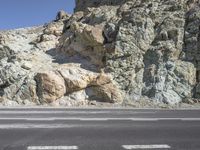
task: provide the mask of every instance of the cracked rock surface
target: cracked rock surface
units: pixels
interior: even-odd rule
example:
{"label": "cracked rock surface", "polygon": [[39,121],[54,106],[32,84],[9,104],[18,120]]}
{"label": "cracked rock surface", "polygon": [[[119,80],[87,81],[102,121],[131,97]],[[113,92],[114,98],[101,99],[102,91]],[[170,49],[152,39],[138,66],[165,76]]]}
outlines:
{"label": "cracked rock surface", "polygon": [[56,20],[49,23],[43,26],[4,31],[0,31],[0,101],[2,105],[10,106],[27,105],[75,106],[97,105],[95,103],[107,103],[120,105],[129,103],[149,101],[155,104],[159,104],[163,103],[171,105],[175,105],[184,102],[198,101],[200,97],[200,14],[200,6],[198,0],[76,0],[76,6],[75,11],[71,16],[63,12],[58,13]]}

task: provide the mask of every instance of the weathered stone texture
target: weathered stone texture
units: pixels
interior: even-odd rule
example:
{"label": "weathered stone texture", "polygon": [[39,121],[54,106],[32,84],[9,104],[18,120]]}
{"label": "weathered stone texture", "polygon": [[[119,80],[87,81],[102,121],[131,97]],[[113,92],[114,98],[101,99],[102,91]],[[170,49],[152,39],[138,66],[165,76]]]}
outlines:
{"label": "weathered stone texture", "polygon": [[66,92],[65,83],[64,79],[62,77],[59,72],[55,72],[51,71],[50,72],[38,73],[35,78],[36,78],[37,84],[37,90],[38,96],[40,99],[40,101],[44,101],[50,103],[62,97],[63,97]]}
{"label": "weathered stone texture", "polygon": [[0,98],[3,105],[38,105],[46,103],[53,106],[70,106],[95,104],[95,102],[122,103],[127,101],[143,101],[149,99],[154,103],[164,103],[173,105],[183,102],[189,101],[194,98],[200,98],[200,26],[199,0],[76,0],[75,14],[69,15],[62,11],[59,12],[55,20],[43,26],[37,27],[0,32]]}
{"label": "weathered stone texture", "polygon": [[[104,26],[104,32],[103,30],[105,41],[103,50],[105,50],[103,62],[105,71],[111,73],[114,79],[120,85],[120,89],[129,95],[133,100],[142,99],[146,96],[158,102],[162,102],[172,104],[178,103],[185,99],[191,98],[195,95],[194,90],[196,83],[196,67],[198,73],[198,68],[195,64],[196,62],[193,57],[198,57],[198,44],[193,44],[198,42],[198,35],[199,31],[198,22],[198,13],[196,14],[198,7],[197,1],[188,1],[182,0],[178,1],[174,0],[164,1],[138,1],[136,0],[132,1],[128,0],[120,1],[101,1],[99,0],[86,2],[77,0],[75,11],[79,12],[83,11],[85,15],[82,19],[78,21],[84,23],[86,27],[88,23],[97,26],[97,21],[99,25]],[[193,30],[195,38],[189,36],[188,26],[192,26],[190,30]],[[104,14],[101,23],[99,20],[99,14]],[[110,12],[110,17],[104,17]],[[92,10],[92,15],[90,15],[90,10]],[[86,17],[88,21],[84,21]],[[187,48],[188,52],[184,52]]]}

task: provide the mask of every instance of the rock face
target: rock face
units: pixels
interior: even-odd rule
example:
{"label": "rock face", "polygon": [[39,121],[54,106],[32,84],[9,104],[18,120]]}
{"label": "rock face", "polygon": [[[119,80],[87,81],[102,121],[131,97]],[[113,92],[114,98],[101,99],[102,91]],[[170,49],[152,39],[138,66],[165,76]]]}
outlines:
{"label": "rock face", "polygon": [[46,104],[56,106],[75,106],[95,104],[95,101],[121,104],[130,101],[150,100],[154,103],[164,103],[172,105],[180,103],[195,98],[200,98],[200,44],[200,30],[199,26],[200,22],[200,6],[198,0],[124,0],[76,0],[76,6],[74,14],[69,15],[62,11],[58,12],[55,20],[43,26],[21,29],[0,32],[0,93],[2,104],[7,105],[37,105]]}

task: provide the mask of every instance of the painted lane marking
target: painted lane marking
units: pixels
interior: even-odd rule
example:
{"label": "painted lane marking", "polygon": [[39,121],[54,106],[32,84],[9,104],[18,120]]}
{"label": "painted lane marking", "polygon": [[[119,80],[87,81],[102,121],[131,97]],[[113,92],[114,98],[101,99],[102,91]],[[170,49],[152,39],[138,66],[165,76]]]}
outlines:
{"label": "painted lane marking", "polygon": [[105,114],[110,113],[112,112],[106,111],[100,111],[102,112],[96,111],[88,111],[90,112],[86,111],[0,111],[0,114],[102,114],[107,113]]}
{"label": "painted lane marking", "polygon": [[164,144],[160,145],[122,145],[123,148],[128,150],[141,149],[168,149],[172,148],[168,145]]}
{"label": "painted lane marking", "polygon": [[200,121],[200,118],[181,118],[182,121]]}
{"label": "painted lane marking", "polygon": [[79,148],[76,146],[30,146],[26,149],[29,150],[76,150]]}
{"label": "painted lane marking", "polygon": [[54,129],[61,128],[70,128],[81,127],[81,125],[73,125],[57,124],[49,124],[51,125],[47,124],[29,124],[25,123],[27,124],[8,124],[0,125],[0,129],[31,129],[29,128],[36,129],[52,129],[56,128]]}
{"label": "painted lane marking", "polygon": [[69,121],[67,120],[72,121],[72,120],[75,121],[110,121],[108,120],[113,121],[157,121],[160,119],[154,118],[75,118],[69,117],[71,118],[57,117],[41,118],[37,117],[39,118],[34,118],[22,117],[16,118],[10,117],[12,118],[6,117],[8,118],[0,118],[0,120],[18,120],[33,121],[60,121],[58,120],[65,121]]}
{"label": "painted lane marking", "polygon": [[34,121],[57,121],[61,120],[66,121],[70,120],[69,121],[73,120],[78,121],[110,121],[108,120],[113,121],[200,121],[200,118],[90,118],[70,117],[69,118],[63,117],[44,117],[46,118],[40,117],[36,118],[20,117],[16,118],[18,117],[12,118],[14,117],[0,117],[0,120],[17,120]]}
{"label": "painted lane marking", "polygon": [[[0,120],[18,120],[33,121],[60,121],[58,120],[65,121],[69,121],[67,120],[72,121],[72,120],[77,121],[105,121],[112,120],[121,121],[119,120],[124,121],[130,121],[134,118],[79,118],[81,117],[76,118],[68,117],[70,118],[58,117],[40,118],[34,118],[22,117],[16,118],[10,117],[12,118],[6,117],[8,118],[0,118]],[[139,121],[141,120],[140,118]]]}
{"label": "painted lane marking", "polygon": [[78,120],[83,121],[108,121],[110,119],[106,118],[81,118]]}
{"label": "painted lane marking", "polygon": [[[110,114],[113,112],[111,111],[65,111],[61,110],[51,111],[19,111],[21,110],[17,111],[6,111],[8,110],[2,111],[0,109],[0,114],[26,114],[24,115],[29,114]],[[155,112],[124,112],[124,114],[130,114],[128,115],[135,114],[155,114]],[[121,114],[121,112],[115,112],[115,114]]]}

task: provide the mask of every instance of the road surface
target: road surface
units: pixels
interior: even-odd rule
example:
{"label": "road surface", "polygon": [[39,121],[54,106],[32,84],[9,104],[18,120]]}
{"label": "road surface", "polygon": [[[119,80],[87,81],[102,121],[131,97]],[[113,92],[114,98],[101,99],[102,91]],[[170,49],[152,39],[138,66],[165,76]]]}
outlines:
{"label": "road surface", "polygon": [[9,108],[0,108],[0,150],[72,150],[76,149],[81,150],[124,150],[128,149],[145,150],[151,149],[152,150],[200,150],[200,110],[175,110],[129,109],[74,109],[62,108],[58,109],[46,108],[17,108],[13,109]]}

